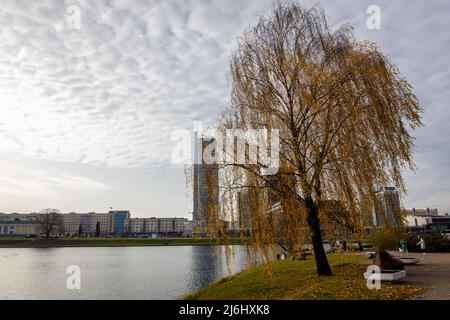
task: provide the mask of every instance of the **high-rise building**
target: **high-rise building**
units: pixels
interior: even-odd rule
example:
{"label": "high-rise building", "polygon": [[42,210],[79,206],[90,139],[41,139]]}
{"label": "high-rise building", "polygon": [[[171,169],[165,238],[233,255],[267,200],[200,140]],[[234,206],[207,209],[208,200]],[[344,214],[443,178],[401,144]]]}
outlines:
{"label": "high-rise building", "polygon": [[[193,177],[193,212],[194,234],[199,235],[205,235],[207,231],[207,216],[214,214],[219,215],[219,177],[217,164],[208,164],[203,157],[205,148],[206,148],[212,143],[214,143],[214,139],[207,140],[202,138],[198,139],[194,139],[194,161],[195,159]],[[215,150],[210,153],[214,156]]]}
{"label": "high-rise building", "polygon": [[243,189],[238,192],[237,197],[238,222],[238,228],[241,235],[249,236],[251,233],[251,216],[252,210],[256,210],[255,206],[257,205],[257,197],[258,195],[255,189]]}
{"label": "high-rise building", "polygon": [[398,226],[402,225],[402,212],[399,192],[396,188],[392,187],[385,187],[378,189],[375,193],[375,212],[374,217],[376,226],[386,226],[384,225]]}

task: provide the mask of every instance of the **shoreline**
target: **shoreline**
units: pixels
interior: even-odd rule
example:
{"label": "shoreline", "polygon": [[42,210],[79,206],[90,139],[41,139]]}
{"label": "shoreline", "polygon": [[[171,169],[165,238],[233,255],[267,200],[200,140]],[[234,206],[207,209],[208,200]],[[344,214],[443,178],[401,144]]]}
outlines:
{"label": "shoreline", "polygon": [[231,239],[227,242],[224,241],[220,242],[207,238],[203,239],[195,238],[160,238],[156,239],[138,238],[95,238],[61,239],[52,239],[48,240],[44,239],[28,238],[0,238],[0,248],[49,248],[72,247],[135,247],[170,246],[210,246],[230,244],[235,245],[245,244],[244,240],[235,238]]}
{"label": "shoreline", "polygon": [[270,269],[263,265],[250,266],[242,271],[230,276],[222,278],[194,292],[179,298],[186,301],[197,300],[397,300],[410,299],[427,292],[429,288],[408,284],[408,281],[396,283],[383,283],[380,290],[372,290],[367,287],[363,275],[370,263],[365,255],[358,253],[331,253],[326,255],[334,272],[332,277],[317,277],[315,262],[311,255],[302,261],[284,260],[270,262]]}

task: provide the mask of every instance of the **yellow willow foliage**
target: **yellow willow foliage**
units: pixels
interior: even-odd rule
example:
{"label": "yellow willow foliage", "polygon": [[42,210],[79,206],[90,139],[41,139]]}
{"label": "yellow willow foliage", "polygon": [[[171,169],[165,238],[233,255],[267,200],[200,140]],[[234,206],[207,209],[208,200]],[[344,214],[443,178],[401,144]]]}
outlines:
{"label": "yellow willow foliage", "polygon": [[[412,155],[413,139],[409,131],[421,125],[422,109],[407,81],[401,78],[397,69],[372,43],[359,42],[353,37],[350,26],[346,25],[334,31],[330,30],[323,11],[318,7],[306,9],[294,3],[276,5],[272,15],[261,17],[257,24],[245,32],[231,61],[232,96],[230,106],[224,110],[220,118],[220,129],[280,129],[280,168],[275,176],[262,176],[259,171],[265,164],[260,162],[251,165],[227,164],[221,166],[221,210],[212,210],[209,219],[212,235],[224,235],[221,222],[225,219],[235,219],[236,207],[232,205],[237,190],[247,191],[251,227],[250,242],[265,260],[271,257],[271,245],[280,243],[292,252],[298,252],[304,242],[318,236],[308,219],[317,215],[323,227],[338,229],[337,221],[345,221],[345,232],[350,232],[349,239],[360,239],[374,205],[374,189],[380,186],[395,185],[401,192],[406,192],[401,169],[407,167],[414,170]],[[327,206],[328,201],[337,201],[341,209],[336,217]],[[282,206],[274,215],[272,197]]]}

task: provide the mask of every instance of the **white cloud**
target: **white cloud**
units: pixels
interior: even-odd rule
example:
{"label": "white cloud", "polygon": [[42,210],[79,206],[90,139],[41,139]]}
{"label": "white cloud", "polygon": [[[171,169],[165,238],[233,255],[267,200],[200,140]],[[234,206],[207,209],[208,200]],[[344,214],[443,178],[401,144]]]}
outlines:
{"label": "white cloud", "polygon": [[5,194],[23,197],[48,198],[54,198],[58,196],[60,192],[82,191],[86,192],[107,190],[112,188],[101,182],[85,177],[66,172],[42,170],[38,170],[21,165],[12,163],[8,161],[1,160],[0,163],[0,194]]}
{"label": "white cloud", "polygon": [[[186,1],[118,0],[50,0],[44,1],[4,0],[0,9],[0,144],[0,153],[15,153],[30,159],[40,159],[123,169],[152,167],[167,164],[170,154],[170,132],[177,128],[191,128],[194,120],[213,121],[219,108],[229,100],[228,63],[237,36],[261,14],[272,10],[272,0],[252,1],[190,0]],[[419,170],[415,176],[408,174],[407,178],[410,195],[405,204],[431,200],[434,194],[445,195],[448,191],[450,146],[448,142],[450,113],[448,108],[450,79],[448,64],[450,13],[450,6],[446,0],[437,0],[429,4],[422,1],[378,1],[382,16],[382,30],[369,31],[366,27],[367,7],[370,3],[355,0],[335,1],[320,1],[334,26],[349,21],[353,25],[358,39],[374,41],[399,67],[401,72],[413,85],[426,109],[425,120],[426,127],[417,131],[417,159]],[[81,9],[81,30],[66,28],[67,5],[76,3]],[[446,196],[439,196],[439,207],[450,209]],[[42,184],[37,179],[35,187],[45,193],[50,182]],[[304,0],[304,6],[313,6],[317,0]],[[84,182],[65,178],[64,182],[72,181],[76,186]],[[21,190],[25,188],[22,184],[15,187]],[[24,185],[33,185],[31,179]]]}

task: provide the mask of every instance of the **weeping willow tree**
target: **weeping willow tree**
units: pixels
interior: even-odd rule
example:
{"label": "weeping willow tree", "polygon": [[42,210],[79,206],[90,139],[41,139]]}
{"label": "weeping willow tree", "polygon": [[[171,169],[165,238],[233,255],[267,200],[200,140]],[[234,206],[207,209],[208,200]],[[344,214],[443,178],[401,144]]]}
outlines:
{"label": "weeping willow tree", "polygon": [[[231,65],[232,97],[230,106],[225,109],[220,118],[220,131],[223,137],[230,129],[249,130],[256,129],[279,130],[279,145],[271,144],[270,151],[279,153],[279,165],[276,174],[263,173],[269,164],[258,156],[257,162],[247,163],[228,161],[221,164],[221,209],[208,217],[208,224],[217,230],[224,225],[219,222],[236,218],[235,197],[238,192],[246,192],[251,244],[265,257],[269,257],[268,247],[278,242],[293,250],[299,250],[306,241],[312,243],[318,275],[332,275],[323,246],[321,227],[327,224],[333,225],[332,211],[327,208],[330,201],[337,201],[345,213],[346,224],[351,226],[353,237],[358,237],[374,205],[374,189],[378,186],[393,185],[401,191],[406,192],[401,170],[405,167],[415,170],[412,156],[413,140],[410,131],[421,125],[422,109],[408,82],[401,77],[395,65],[385,57],[373,43],[356,41],[348,24],[335,30],[331,30],[321,7],[306,9],[295,3],[275,5],[273,15],[264,16],[239,39],[237,49],[232,56]],[[249,152],[246,148],[245,159],[249,160]]]}

